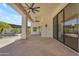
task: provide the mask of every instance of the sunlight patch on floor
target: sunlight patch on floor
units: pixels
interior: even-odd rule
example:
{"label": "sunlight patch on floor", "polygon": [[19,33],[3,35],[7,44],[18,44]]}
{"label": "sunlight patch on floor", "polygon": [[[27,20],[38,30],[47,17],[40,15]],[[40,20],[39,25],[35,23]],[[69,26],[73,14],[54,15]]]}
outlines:
{"label": "sunlight patch on floor", "polygon": [[22,37],[19,35],[15,36],[11,36],[0,38],[0,48],[4,47],[10,44],[11,44],[17,40],[18,40]]}

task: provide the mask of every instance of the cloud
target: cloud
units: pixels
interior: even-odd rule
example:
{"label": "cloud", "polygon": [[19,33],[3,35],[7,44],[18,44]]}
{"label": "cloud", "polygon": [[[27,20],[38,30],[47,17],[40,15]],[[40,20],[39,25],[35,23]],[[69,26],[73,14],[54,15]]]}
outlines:
{"label": "cloud", "polygon": [[10,20],[10,17],[6,17],[7,20]]}

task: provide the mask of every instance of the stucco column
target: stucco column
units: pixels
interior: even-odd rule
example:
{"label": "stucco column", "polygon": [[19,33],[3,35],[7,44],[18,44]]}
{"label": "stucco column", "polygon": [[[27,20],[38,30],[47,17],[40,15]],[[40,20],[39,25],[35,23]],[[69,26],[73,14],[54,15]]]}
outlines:
{"label": "stucco column", "polygon": [[27,31],[27,27],[26,24],[27,26],[26,16],[22,16],[22,39],[26,39],[27,36],[26,31],[27,33],[26,29]]}

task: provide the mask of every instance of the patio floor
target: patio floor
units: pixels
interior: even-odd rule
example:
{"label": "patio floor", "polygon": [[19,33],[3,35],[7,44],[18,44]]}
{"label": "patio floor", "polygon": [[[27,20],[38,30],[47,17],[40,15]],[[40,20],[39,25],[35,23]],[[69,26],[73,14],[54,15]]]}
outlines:
{"label": "patio floor", "polygon": [[12,43],[21,38],[20,34],[19,34],[15,36],[5,36],[1,38],[0,39],[0,48],[4,47]]}
{"label": "patio floor", "polygon": [[41,37],[39,36],[32,36],[27,39],[25,40],[18,40],[15,42],[5,47],[1,48],[0,49],[0,55],[5,56],[5,55],[8,56],[79,56],[79,53],[78,53],[70,48],[64,45],[58,41],[54,39]]}

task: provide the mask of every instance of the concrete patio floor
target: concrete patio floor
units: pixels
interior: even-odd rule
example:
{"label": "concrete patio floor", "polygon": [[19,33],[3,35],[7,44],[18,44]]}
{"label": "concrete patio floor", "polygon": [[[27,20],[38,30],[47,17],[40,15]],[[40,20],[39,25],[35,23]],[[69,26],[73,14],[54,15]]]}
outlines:
{"label": "concrete patio floor", "polygon": [[39,36],[32,36],[27,39],[25,40],[18,40],[15,42],[5,47],[1,48],[0,49],[0,55],[3,56],[79,56],[79,53],[78,53],[70,48],[64,45],[58,41],[54,39],[41,37]]}
{"label": "concrete patio floor", "polygon": [[0,48],[4,47],[12,43],[21,38],[20,34],[19,34],[15,36],[5,36],[1,38],[0,39]]}

